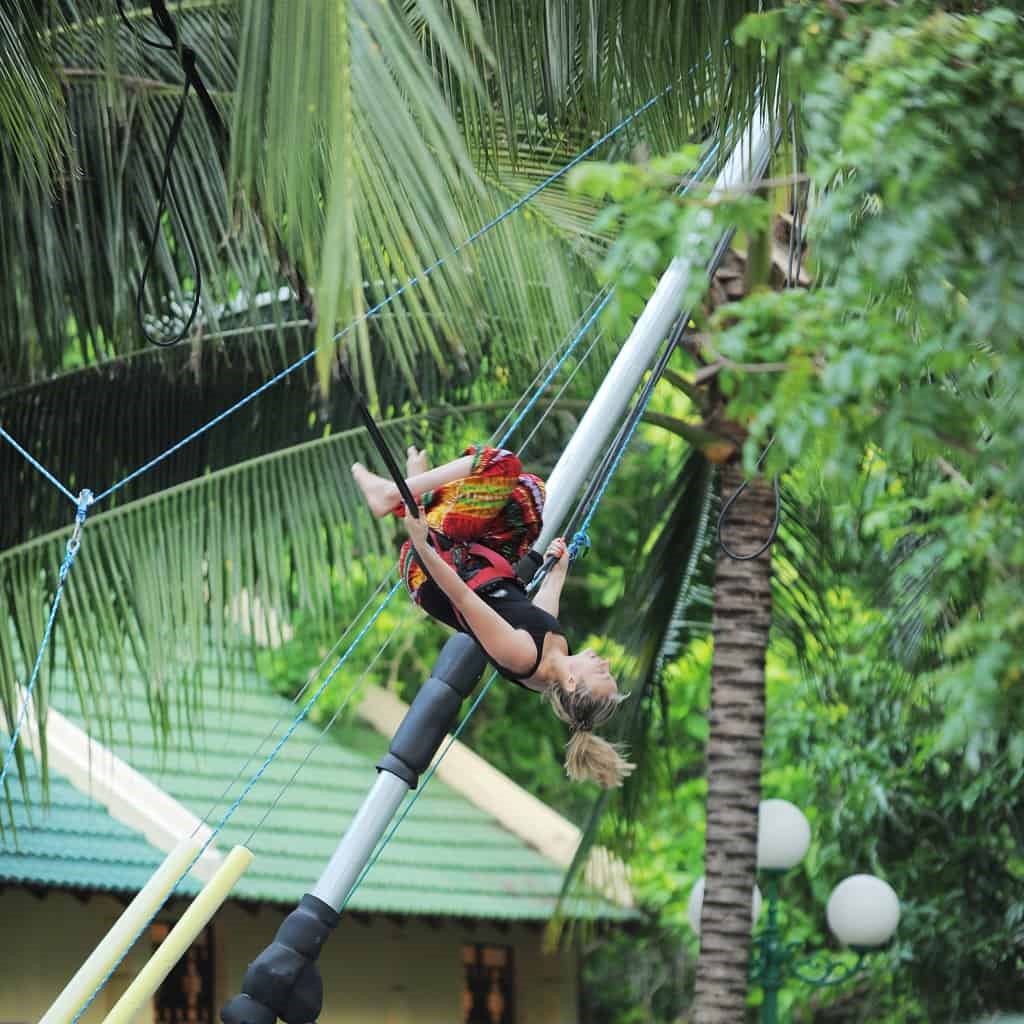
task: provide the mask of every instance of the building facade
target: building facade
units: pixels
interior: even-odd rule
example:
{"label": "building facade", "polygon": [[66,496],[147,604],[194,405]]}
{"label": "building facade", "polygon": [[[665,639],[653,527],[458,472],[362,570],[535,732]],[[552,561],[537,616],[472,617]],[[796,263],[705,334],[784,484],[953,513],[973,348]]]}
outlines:
{"label": "building facade", "polygon": [[[83,1024],[99,1024],[232,845],[247,844],[255,859],[227,901],[136,1020],[157,1024],[215,1024],[221,1004],[238,991],[247,964],[269,943],[283,918],[315,881],[375,776],[374,764],[405,708],[392,694],[371,690],[356,716],[326,733],[303,721],[271,763],[263,764],[297,711],[253,677],[227,692],[211,678],[188,722],[176,723],[169,740],[153,732],[142,683],[128,679],[124,717],[105,746],[88,736],[75,716],[71,687],[53,689],[48,727],[49,797],[44,799],[35,755],[26,756],[27,802],[15,783],[14,819],[0,835],[0,1024],[35,1024],[177,840],[193,831],[215,836],[207,853],[153,920],[81,1018]],[[457,743],[355,895],[319,960],[326,991],[321,1024],[573,1024],[577,1019],[577,962],[573,951],[545,952],[544,930],[555,909],[563,874],[580,836],[574,827]],[[576,914],[605,919],[630,918],[628,890],[620,883],[612,899],[596,896],[574,904]],[[240,804],[236,800],[259,769],[259,777]]]}

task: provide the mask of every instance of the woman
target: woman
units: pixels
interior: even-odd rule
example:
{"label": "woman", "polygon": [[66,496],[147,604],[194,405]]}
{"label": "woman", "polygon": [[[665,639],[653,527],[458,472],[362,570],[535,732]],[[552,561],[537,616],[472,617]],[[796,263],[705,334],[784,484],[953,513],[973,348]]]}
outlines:
{"label": "woman", "polygon": [[473,446],[460,458],[431,470],[424,452],[408,449],[406,485],[425,511],[418,519],[406,515],[397,485],[356,463],[351,470],[372,512],[378,517],[391,513],[403,516],[410,541],[403,546],[399,567],[413,599],[433,617],[455,629],[471,633],[504,677],[547,696],[557,716],[571,728],[565,767],[570,778],[594,780],[606,788],[618,786],[633,769],[616,746],[594,735],[593,729],[608,720],[622,699],[606,662],[591,649],[572,654],[556,615],[569,561],[564,539],[556,539],[546,553],[557,559],[531,601],[508,565],[523,557],[540,534],[545,485],[538,477],[523,472],[518,455],[501,449]]}

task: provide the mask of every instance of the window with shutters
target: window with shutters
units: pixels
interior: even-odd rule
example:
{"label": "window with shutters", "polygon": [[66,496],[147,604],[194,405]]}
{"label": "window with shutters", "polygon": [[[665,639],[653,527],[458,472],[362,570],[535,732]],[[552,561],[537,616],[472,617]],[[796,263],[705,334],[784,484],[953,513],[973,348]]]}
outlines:
{"label": "window with shutters", "polygon": [[[154,1024],[216,1024],[214,997],[214,966],[212,925],[200,934],[154,995]],[[154,953],[170,931],[171,924],[159,922],[150,927]]]}
{"label": "window with shutters", "polygon": [[463,997],[463,1024],[515,1024],[515,1007],[514,960],[512,947],[478,944],[463,946],[463,959],[465,975]]}

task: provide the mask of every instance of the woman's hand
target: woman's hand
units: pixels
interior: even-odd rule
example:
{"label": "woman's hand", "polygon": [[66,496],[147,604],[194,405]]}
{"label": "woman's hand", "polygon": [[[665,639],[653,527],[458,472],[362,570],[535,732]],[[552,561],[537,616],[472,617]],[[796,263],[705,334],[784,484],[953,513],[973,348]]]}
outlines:
{"label": "woman's hand", "polygon": [[406,515],[403,520],[406,531],[418,553],[422,554],[429,546],[428,540],[429,532],[424,511],[420,508],[419,516],[415,518],[410,515]]}
{"label": "woman's hand", "polygon": [[569,566],[568,547],[565,538],[559,537],[552,541],[549,545],[545,553],[545,561],[551,558],[557,559],[555,563],[552,567],[551,571],[557,571],[566,572]]}

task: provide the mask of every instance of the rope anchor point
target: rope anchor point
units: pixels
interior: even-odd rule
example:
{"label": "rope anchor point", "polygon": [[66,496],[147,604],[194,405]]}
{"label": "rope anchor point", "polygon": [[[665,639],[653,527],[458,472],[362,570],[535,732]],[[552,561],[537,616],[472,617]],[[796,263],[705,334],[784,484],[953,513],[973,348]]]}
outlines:
{"label": "rope anchor point", "polygon": [[65,558],[61,568],[61,581],[66,576],[71,564],[79,549],[83,530],[88,511],[95,499],[92,490],[85,488],[79,494],[76,500],[76,510],[74,527],[71,536],[67,542]]}

